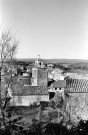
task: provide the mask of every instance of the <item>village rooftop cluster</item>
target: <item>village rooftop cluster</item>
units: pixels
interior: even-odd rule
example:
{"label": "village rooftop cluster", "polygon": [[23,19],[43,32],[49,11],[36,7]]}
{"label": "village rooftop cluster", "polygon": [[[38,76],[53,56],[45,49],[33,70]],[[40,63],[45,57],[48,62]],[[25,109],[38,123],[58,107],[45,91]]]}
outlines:
{"label": "village rooftop cluster", "polygon": [[[19,70],[17,70],[16,66],[12,66],[14,67],[12,73],[13,85],[8,89],[9,93],[9,94],[12,98],[10,102],[10,105],[21,106],[29,106],[35,102],[38,104],[42,101],[48,102],[56,96],[54,95],[58,93],[58,92],[62,95],[64,95],[64,92],[67,91],[76,93],[88,92],[87,87],[88,89],[88,82],[86,78],[81,76],[81,80],[80,78],[79,75],[76,74],[74,78],[74,76],[71,77],[72,74],[70,73],[64,74],[62,69],[57,68],[53,69],[54,65],[55,64],[47,64],[47,68],[44,64],[43,61],[40,57],[36,59],[34,64],[24,67],[20,65],[19,66]],[[3,70],[2,74],[5,74],[5,68],[4,71]],[[8,71],[7,72],[8,74]]]}

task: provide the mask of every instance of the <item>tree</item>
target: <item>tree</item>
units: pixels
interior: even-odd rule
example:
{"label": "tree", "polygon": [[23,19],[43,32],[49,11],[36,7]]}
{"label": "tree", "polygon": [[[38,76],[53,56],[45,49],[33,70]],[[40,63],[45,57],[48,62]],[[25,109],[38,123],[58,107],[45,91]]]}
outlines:
{"label": "tree", "polygon": [[[0,114],[1,118],[0,119],[1,123],[1,127],[5,127],[5,110],[10,99],[10,97],[8,97],[8,89],[9,87],[12,83],[12,65],[13,59],[16,53],[18,44],[19,42],[15,39],[16,38],[12,36],[9,30],[8,31],[4,30],[3,30],[0,35],[0,61],[1,59],[0,64]],[[5,67],[8,66],[7,68],[10,68],[10,72],[8,72],[7,78],[3,73],[4,67]],[[4,95],[2,94],[3,92],[4,94]]]}

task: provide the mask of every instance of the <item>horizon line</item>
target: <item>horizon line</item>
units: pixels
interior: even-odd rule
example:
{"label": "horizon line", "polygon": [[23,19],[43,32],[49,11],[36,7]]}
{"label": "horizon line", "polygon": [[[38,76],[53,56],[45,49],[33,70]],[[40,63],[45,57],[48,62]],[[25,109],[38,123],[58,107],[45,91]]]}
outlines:
{"label": "horizon line", "polygon": [[[40,59],[47,59],[45,60],[50,59],[50,60],[53,59],[57,59],[60,60],[58,59],[63,60],[88,60],[88,59],[84,59],[74,58],[44,58],[40,57]],[[37,57],[33,57],[25,58],[27,57],[23,58],[15,58],[18,59],[37,59]]]}

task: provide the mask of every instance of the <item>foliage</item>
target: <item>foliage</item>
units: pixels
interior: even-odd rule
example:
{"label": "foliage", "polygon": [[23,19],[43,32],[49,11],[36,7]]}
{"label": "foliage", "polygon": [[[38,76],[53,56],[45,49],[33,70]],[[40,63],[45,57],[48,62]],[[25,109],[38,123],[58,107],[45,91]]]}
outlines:
{"label": "foliage", "polygon": [[71,64],[70,63],[69,68],[73,69],[77,69],[86,70],[88,71],[88,63],[74,63],[76,64]]}
{"label": "foliage", "polygon": [[57,63],[55,65],[54,63],[54,68],[58,68],[62,70],[64,71],[62,72],[66,72],[71,70],[72,69],[68,66],[69,67],[66,67],[62,64],[58,63],[60,64]]}
{"label": "foliage", "polygon": [[34,104],[30,104],[29,108],[30,106],[30,109],[37,108],[38,107],[37,102],[32,103]]}
{"label": "foliage", "polygon": [[[0,36],[0,57],[1,61],[0,70],[0,108],[1,120],[0,118],[1,123],[1,127],[5,128],[6,122],[5,124],[6,115],[6,111],[7,105],[10,99],[8,89],[12,84],[12,70],[13,66],[12,68],[13,59],[17,51],[18,41],[11,35],[10,31],[8,31],[4,30],[4,32],[3,30]],[[7,67],[7,69],[11,69],[9,70],[5,73],[4,72],[4,68]]]}

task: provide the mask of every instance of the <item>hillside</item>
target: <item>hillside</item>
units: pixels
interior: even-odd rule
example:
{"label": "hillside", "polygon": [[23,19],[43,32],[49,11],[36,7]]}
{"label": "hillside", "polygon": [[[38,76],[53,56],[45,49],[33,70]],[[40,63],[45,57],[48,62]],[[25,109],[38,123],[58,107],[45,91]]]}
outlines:
{"label": "hillside", "polygon": [[[67,64],[74,63],[88,63],[88,60],[82,59],[41,59],[45,62],[43,63],[69,63]],[[31,62],[29,61],[33,62],[37,59],[35,58],[22,58],[24,59],[20,58],[22,59],[17,59],[17,61],[18,61]]]}

